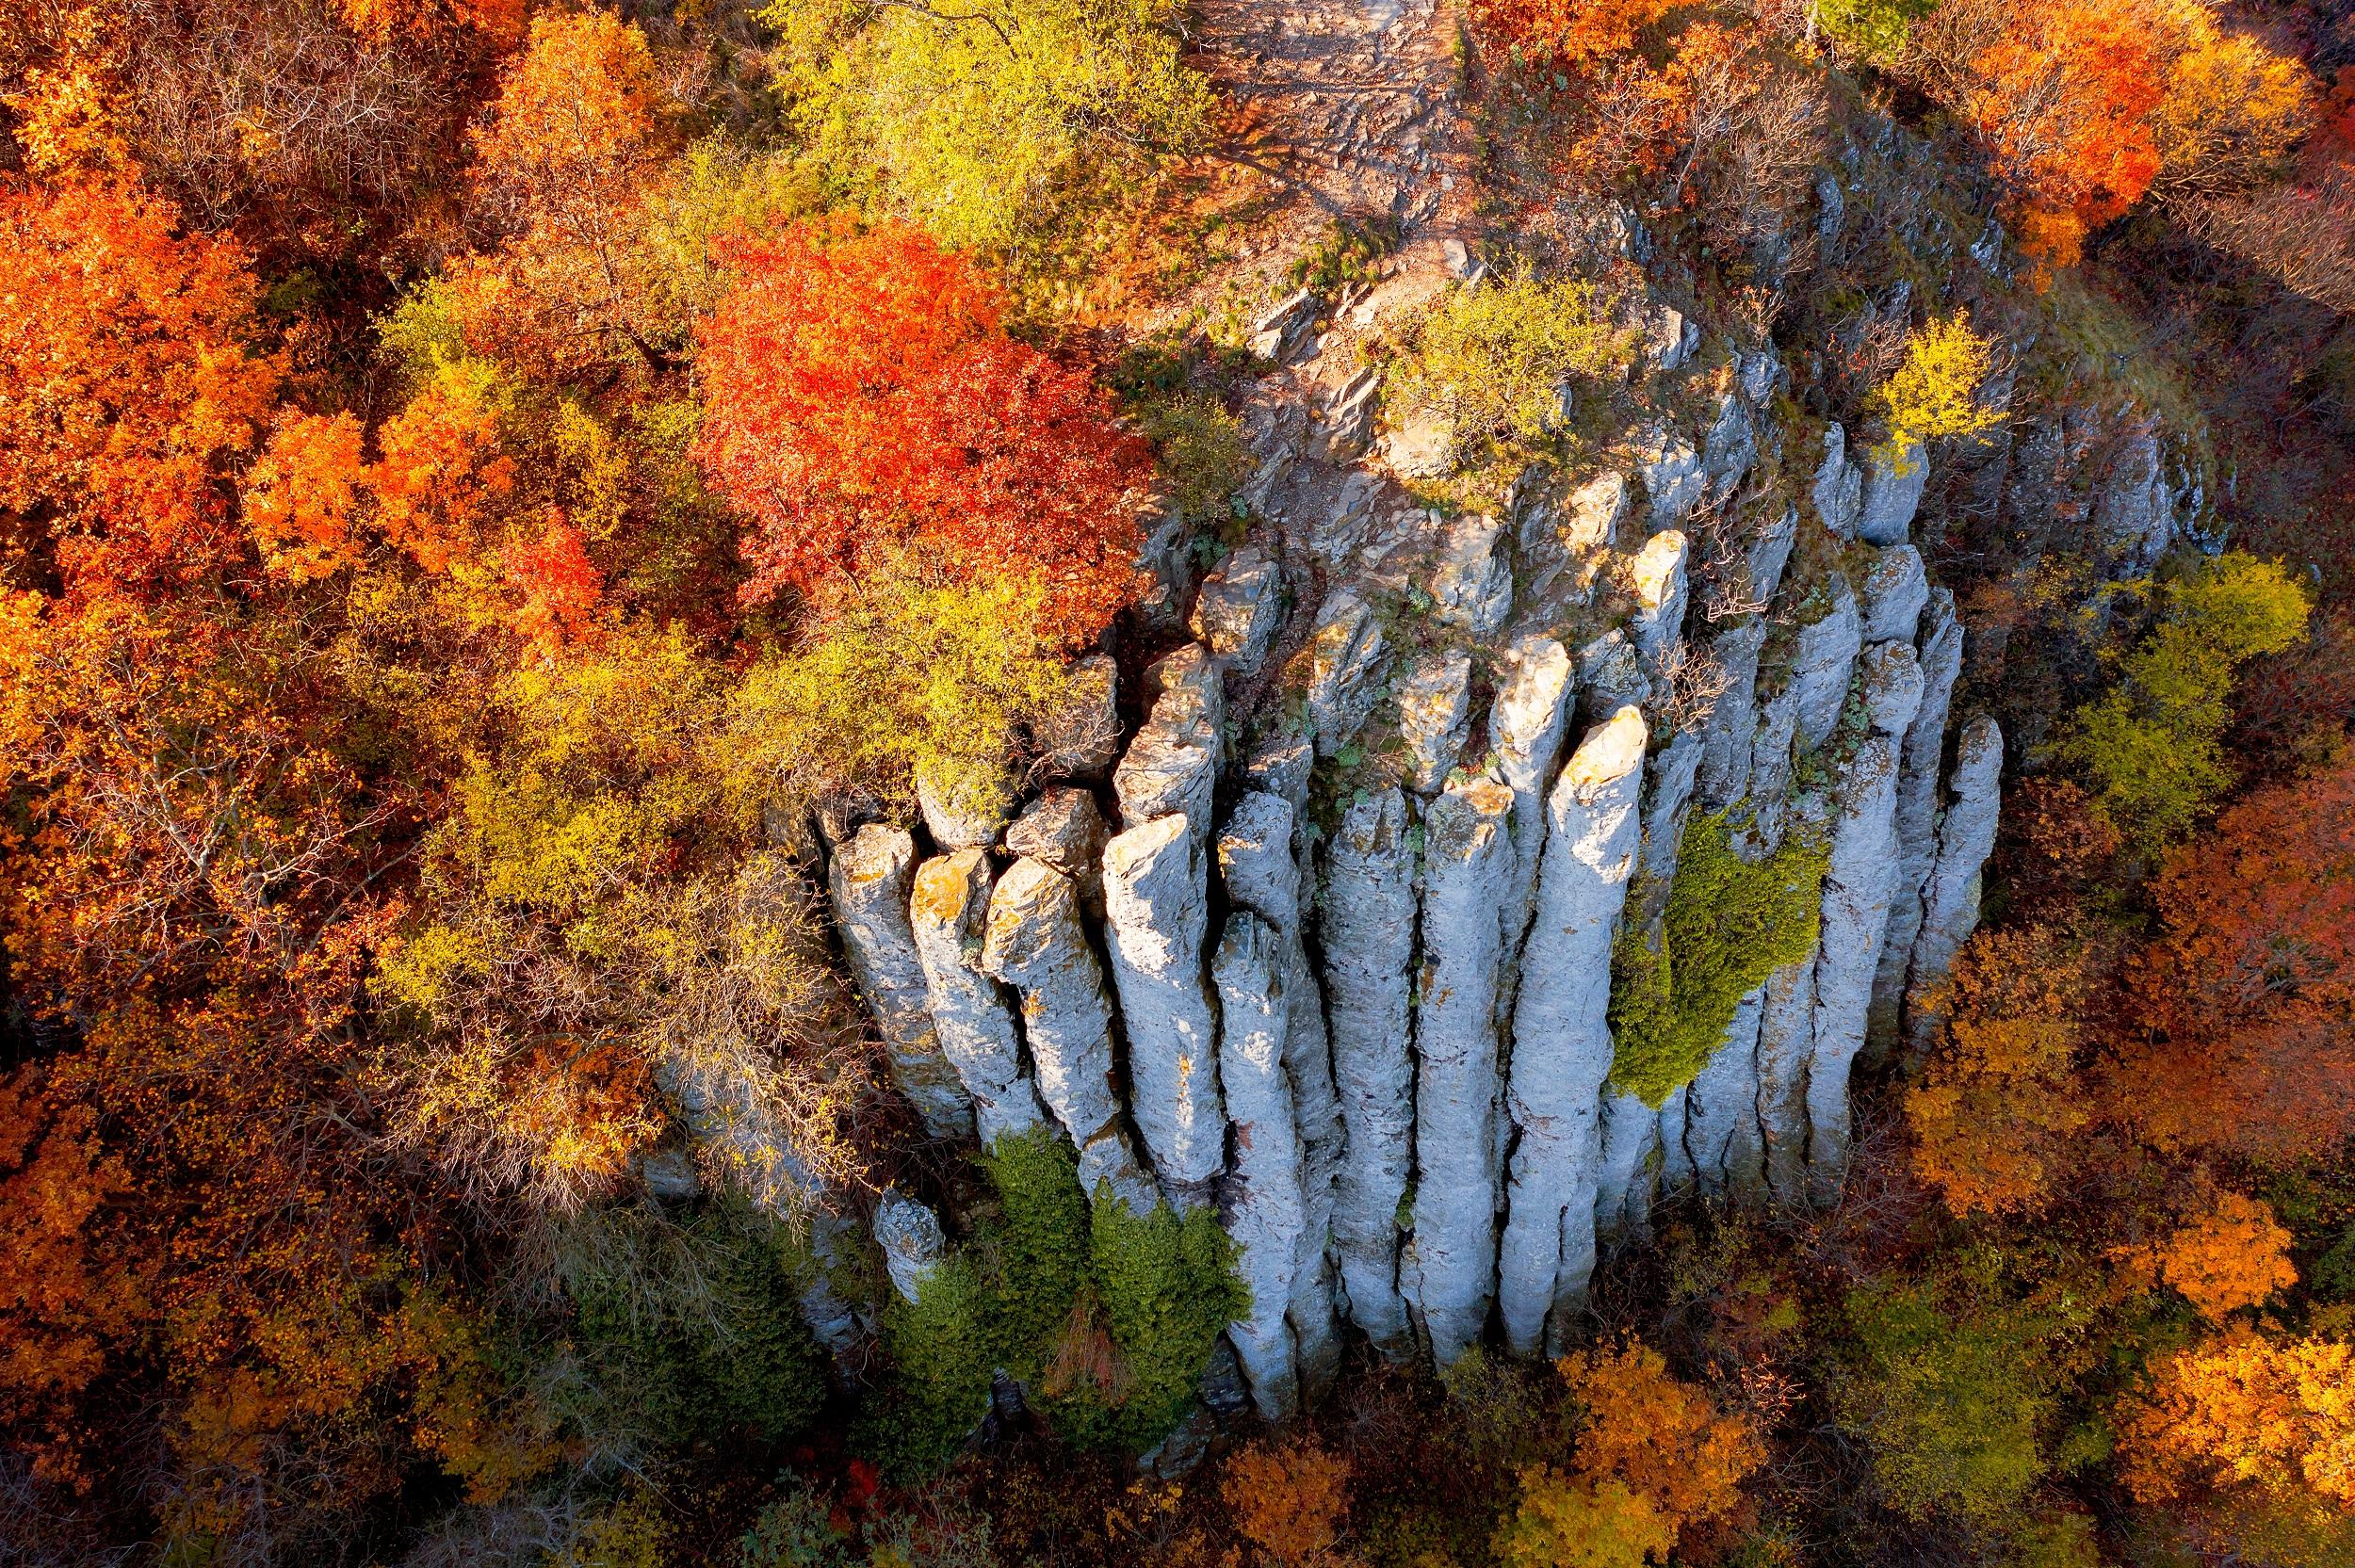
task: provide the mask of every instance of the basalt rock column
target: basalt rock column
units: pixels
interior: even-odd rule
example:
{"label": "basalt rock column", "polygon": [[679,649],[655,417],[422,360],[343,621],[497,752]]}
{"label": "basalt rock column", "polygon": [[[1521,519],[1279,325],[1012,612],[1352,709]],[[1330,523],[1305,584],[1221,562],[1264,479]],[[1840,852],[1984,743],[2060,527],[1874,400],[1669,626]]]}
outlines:
{"label": "basalt rock column", "polygon": [[1224,1025],[1219,1065],[1234,1132],[1235,1165],[1225,1186],[1224,1225],[1238,1248],[1239,1270],[1252,1296],[1250,1312],[1228,1331],[1261,1417],[1273,1423],[1284,1420],[1297,1409],[1300,1392],[1296,1344],[1289,1317],[1308,1219],[1302,1184],[1303,1159],[1284,1057],[1289,1010],[1283,988],[1288,952],[1281,935],[1256,915],[1239,911],[1228,918],[1212,966]]}
{"label": "basalt rock column", "polygon": [[1402,1287],[1437,1365],[1449,1366],[1480,1334],[1487,1314],[1496,1271],[1495,1220],[1499,1204],[1500,1075],[1495,994],[1502,944],[1497,907],[1511,884],[1515,864],[1508,824],[1514,796],[1507,787],[1480,779],[1447,790],[1426,810],[1416,1021],[1416,1188],[1412,1237],[1400,1271]]}
{"label": "basalt rock column", "polygon": [[[1295,808],[1282,796],[1256,788],[1243,794],[1219,836],[1217,851],[1224,887],[1232,909],[1256,916],[1275,931],[1281,949],[1282,989],[1288,1005],[1283,1049],[1296,1126],[1305,1216],[1289,1311],[1304,1392],[1312,1398],[1338,1374],[1340,1351],[1335,1317],[1335,1285],[1329,1255],[1336,1176],[1341,1150],[1341,1124],[1334,1087],[1323,1003],[1302,936]],[[1242,1120],[1227,1086],[1229,1121]]]}
{"label": "basalt rock column", "polygon": [[1522,957],[1520,991],[1515,1011],[1508,1105],[1518,1137],[1500,1274],[1500,1299],[1509,1345],[1519,1354],[1537,1348],[1549,1312],[1582,1296],[1592,1266],[1599,1155],[1597,1115],[1614,1048],[1607,1024],[1611,951],[1639,842],[1637,805],[1647,736],[1640,710],[1626,705],[1584,736],[1547,799],[1548,834],[1539,871],[1535,912]]}
{"label": "basalt rock column", "polygon": [[940,1140],[969,1136],[974,1129],[973,1109],[956,1071],[944,1055],[932,1015],[926,978],[909,925],[908,907],[916,853],[912,835],[900,828],[869,823],[836,850],[829,866],[829,892],[849,968],[884,1040],[895,1082],[918,1109],[930,1135]]}
{"label": "basalt rock column", "polygon": [[1128,1044],[1131,1111],[1150,1158],[1175,1204],[1190,1208],[1209,1200],[1209,1185],[1224,1164],[1225,1118],[1220,1102],[1216,1019],[1204,982],[1203,956],[1208,916],[1205,843],[1185,816],[1176,814],[1131,829],[1111,839],[1103,854],[1107,938]]}
{"label": "basalt rock column", "polygon": [[1412,1164],[1414,1116],[1409,1004],[1416,926],[1413,857],[1408,843],[1408,810],[1404,794],[1392,787],[1358,799],[1345,813],[1326,849],[1320,928],[1335,1083],[1346,1134],[1335,1195],[1333,1242],[1351,1317],[1379,1348],[1397,1355],[1408,1347],[1408,1322],[1398,1282],[1399,1212]]}
{"label": "basalt rock column", "polygon": [[1883,944],[1867,1031],[1868,1049],[1883,1050],[1896,1039],[1906,978],[1924,913],[1923,897],[1937,856],[1939,785],[1951,693],[1960,671],[1964,637],[1949,591],[1940,588],[1930,593],[1922,625],[1920,658],[1925,679],[1924,697],[1903,742],[1895,815],[1898,862],[1888,929]]}
{"label": "basalt rock column", "polygon": [[1822,1204],[1836,1197],[1846,1165],[1850,1120],[1849,1083],[1854,1059],[1860,1049],[1897,867],[1894,816],[1898,772],[1898,739],[1919,705],[1924,682],[1911,648],[1900,643],[1876,644],[1865,660],[1863,702],[1871,730],[1841,771],[1822,909],[1822,931],[1814,979],[1814,1017],[1808,1079],[1810,1188],[1813,1200]]}
{"label": "basalt rock column", "polygon": [[993,882],[988,852],[974,848],[926,862],[915,874],[908,920],[924,974],[932,1016],[943,1053],[957,1071],[972,1099],[983,1147],[1036,1125],[1045,1113],[1022,1063],[1020,1038],[1013,1010],[999,984],[978,967]]}
{"label": "basalt rock column", "polygon": [[2003,740],[1995,719],[1981,715],[1965,727],[1950,782],[1953,798],[1940,825],[1938,856],[1925,889],[1922,928],[1914,945],[1906,1001],[1908,1033],[1918,1049],[1928,1045],[1941,1021],[1932,1001],[1962,945],[1977,924],[1981,870],[1993,845],[1999,810]]}
{"label": "basalt rock column", "polygon": [[1024,1028],[1041,1097],[1080,1150],[1081,1184],[1091,1194],[1107,1183],[1132,1206],[1151,1207],[1150,1186],[1140,1182],[1133,1155],[1119,1125],[1120,1107],[1112,1082],[1111,1009],[1102,975],[1080,924],[1078,895],[1070,879],[1041,863],[1024,857],[1008,868],[991,894],[981,960],[983,970],[1020,993]]}

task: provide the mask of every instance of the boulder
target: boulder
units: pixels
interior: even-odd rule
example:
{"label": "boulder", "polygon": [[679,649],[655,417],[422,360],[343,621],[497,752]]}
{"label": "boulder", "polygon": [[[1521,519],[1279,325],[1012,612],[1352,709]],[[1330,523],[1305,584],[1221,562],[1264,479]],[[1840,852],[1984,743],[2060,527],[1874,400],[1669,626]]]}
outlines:
{"label": "boulder", "polygon": [[[1283,949],[1282,984],[1289,1007],[1284,1051],[1302,1162],[1299,1179],[1306,1215],[1289,1312],[1304,1390],[1313,1398],[1339,1371],[1340,1348],[1336,1330],[1335,1285],[1328,1256],[1337,1181],[1344,1133],[1334,1079],[1323,996],[1303,939],[1301,873],[1296,809],[1284,796],[1255,788],[1243,794],[1218,838],[1217,857],[1230,909],[1250,913],[1275,931]],[[1229,1119],[1237,1117],[1229,1090]]]}
{"label": "boulder", "polygon": [[1419,654],[1407,662],[1395,692],[1400,736],[1405,748],[1406,785],[1425,796],[1438,790],[1457,763],[1469,730],[1471,667],[1469,655],[1457,648]]}
{"label": "boulder", "polygon": [[1303,287],[1279,301],[1254,323],[1248,346],[1256,359],[1280,364],[1290,358],[1306,341],[1312,331],[1322,306],[1315,293]]}
{"label": "boulder", "polygon": [[1653,684],[1644,671],[1635,646],[1624,633],[1615,628],[1594,639],[1578,650],[1579,721],[1590,727],[1605,721],[1622,706],[1641,706],[1652,700]]}
{"label": "boulder", "polygon": [[887,1188],[879,1202],[872,1225],[873,1237],[895,1291],[910,1305],[918,1303],[923,1285],[935,1273],[946,1253],[946,1237],[935,1213],[928,1206]]}
{"label": "boulder", "polygon": [[1111,832],[1092,794],[1077,786],[1050,786],[1026,807],[1005,832],[1005,845],[1009,854],[1037,859],[1072,878],[1080,889],[1083,906],[1100,917],[1102,899],[1100,856]]}
{"label": "boulder", "polygon": [[1867,1032],[1868,1051],[1884,1050],[1897,1038],[1906,976],[1923,918],[1923,896],[1937,852],[1939,782],[1952,689],[1959,674],[1964,639],[1950,592],[1941,588],[1932,594],[1922,628],[1920,658],[1925,686],[1920,708],[1907,729],[1901,752],[1896,821],[1898,866]]}
{"label": "boulder", "polygon": [[1233,552],[1203,581],[1190,625],[1195,636],[1232,674],[1248,677],[1259,670],[1282,617],[1283,586],[1280,566],[1264,547],[1251,542]]}
{"label": "boulder", "polygon": [[1861,620],[1854,594],[1844,577],[1834,574],[1826,587],[1830,596],[1830,609],[1799,629],[1788,685],[1797,703],[1795,731],[1797,751],[1802,754],[1816,750],[1832,735],[1847,700],[1853,666],[1861,648]]}
{"label": "boulder", "polygon": [[1866,542],[1887,546],[1904,543],[1926,486],[1927,460],[1923,448],[1917,442],[1893,454],[1876,447],[1866,453],[1856,536]]}
{"label": "boulder", "polygon": [[2000,805],[2004,738],[1994,719],[1981,715],[1967,724],[1957,744],[1956,761],[1948,783],[1951,798],[1940,825],[1937,857],[1924,892],[1922,924],[1913,947],[1906,995],[1908,1034],[1917,1049],[1928,1047],[1943,1019],[1936,1005],[1939,987],[1977,922],[1983,865],[1993,846]]}
{"label": "boulder", "polygon": [[1374,430],[1383,373],[1378,365],[1369,365],[1346,381],[1324,409],[1322,448],[1327,461],[1337,464],[1352,463],[1369,448]]}
{"label": "boulder", "polygon": [[1330,594],[1320,608],[1310,639],[1310,678],[1307,700],[1307,713],[1319,756],[1331,757],[1353,738],[1370,712],[1375,696],[1372,677],[1385,651],[1384,634],[1371,606],[1354,588],[1342,587]]}
{"label": "boulder", "polygon": [[1688,596],[1686,535],[1671,528],[1648,540],[1628,567],[1628,584],[1635,606],[1629,619],[1628,631],[1643,668],[1657,676],[1668,654],[1681,638]]}
{"label": "boulder", "polygon": [[1510,565],[1499,546],[1505,534],[1501,519],[1486,514],[1463,514],[1447,522],[1426,585],[1435,604],[1433,614],[1440,622],[1476,637],[1487,638],[1502,628],[1512,607],[1513,582]]}
{"label": "boulder", "polygon": [[1843,428],[1836,424],[1829,426],[1825,433],[1825,454],[1810,493],[1819,517],[1828,530],[1843,539],[1854,538],[1862,509],[1863,470],[1848,461]]}
{"label": "boulder", "polygon": [[1708,483],[1700,455],[1672,428],[1655,426],[1638,438],[1638,446],[1645,458],[1635,469],[1646,489],[1650,531],[1680,525],[1707,493]]}
{"label": "boulder", "polygon": [[1225,702],[1218,664],[1200,644],[1192,644],[1156,662],[1148,676],[1160,688],[1146,719],[1114,770],[1113,784],[1123,827],[1132,827],[1174,814],[1185,816],[1198,835],[1209,830],[1224,741]]}
{"label": "boulder", "polygon": [[945,850],[993,845],[1010,818],[1017,795],[1011,772],[944,777],[937,769],[919,765],[916,770],[916,794],[925,826],[934,843]]}
{"label": "boulder", "polygon": [[1929,590],[1920,551],[1909,543],[1892,546],[1880,552],[1858,593],[1866,643],[1894,640],[1912,643],[1921,613],[1927,604]]}

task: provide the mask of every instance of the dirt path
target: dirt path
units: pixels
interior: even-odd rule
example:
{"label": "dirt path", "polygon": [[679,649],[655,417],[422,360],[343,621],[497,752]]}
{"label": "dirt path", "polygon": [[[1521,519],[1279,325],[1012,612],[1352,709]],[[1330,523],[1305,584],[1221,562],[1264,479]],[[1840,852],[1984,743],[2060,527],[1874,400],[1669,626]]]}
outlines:
{"label": "dirt path", "polygon": [[1271,176],[1283,192],[1276,210],[1275,249],[1295,254],[1337,218],[1386,217],[1401,222],[1411,266],[1435,264],[1446,239],[1469,243],[1474,199],[1473,135],[1459,101],[1455,8],[1451,0],[1205,0],[1197,12],[1196,58],[1238,108],[1232,157]]}

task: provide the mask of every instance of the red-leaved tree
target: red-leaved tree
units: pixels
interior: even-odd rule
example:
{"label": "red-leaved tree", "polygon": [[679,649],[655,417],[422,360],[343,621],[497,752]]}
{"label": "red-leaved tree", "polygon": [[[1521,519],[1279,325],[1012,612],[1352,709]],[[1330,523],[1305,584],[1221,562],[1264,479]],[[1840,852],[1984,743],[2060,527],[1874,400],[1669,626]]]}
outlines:
{"label": "red-leaved tree", "polygon": [[697,453],[714,488],[753,520],[743,547],[755,574],[741,591],[750,604],[790,590],[819,598],[885,552],[908,554],[959,580],[1013,573],[1046,583],[1045,629],[1078,643],[1094,638],[1133,591],[1136,506],[1149,469],[1145,444],[1114,428],[1108,401],[1086,375],[1005,335],[999,296],[967,264],[911,228],[886,225],[849,238],[803,226],[780,237],[723,249],[736,286],[698,333],[706,414]]}

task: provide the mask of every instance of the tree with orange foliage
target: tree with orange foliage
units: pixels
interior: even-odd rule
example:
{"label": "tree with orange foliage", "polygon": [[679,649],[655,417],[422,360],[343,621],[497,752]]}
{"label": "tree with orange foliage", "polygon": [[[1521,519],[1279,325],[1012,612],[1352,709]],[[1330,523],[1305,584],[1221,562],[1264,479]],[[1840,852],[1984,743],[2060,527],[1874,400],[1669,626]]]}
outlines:
{"label": "tree with orange foliage", "polygon": [[637,240],[645,220],[645,199],[668,149],[653,57],[642,30],[607,11],[544,11],[533,20],[527,47],[507,66],[491,117],[476,133],[478,195],[482,211],[506,235],[499,251],[454,267],[449,277],[471,338],[560,376],[579,371],[616,346],[658,373],[674,367],[677,346],[649,314]]}
{"label": "tree with orange foliage", "polygon": [[1618,1483],[1648,1501],[1672,1532],[1725,1517],[1739,1505],[1741,1483],[1765,1461],[1763,1445],[1746,1418],[1721,1411],[1706,1391],[1671,1375],[1663,1355],[1637,1340],[1615,1353],[1583,1350],[1561,1359],[1556,1367],[1587,1415],[1575,1458],[1577,1473],[1595,1484]]}
{"label": "tree with orange foliage", "polygon": [[73,591],[165,590],[219,567],[239,548],[228,476],[257,442],[279,387],[279,366],[250,348],[255,286],[245,253],[231,242],[184,232],[171,204],[123,186],[0,187],[0,509],[9,531],[0,542],[0,570],[25,585],[57,574]]}
{"label": "tree with orange foliage", "polygon": [[2334,1149],[2355,1130],[2355,748],[2346,749],[2306,779],[2257,790],[2221,816],[2212,835],[2174,854],[2151,887],[2162,931],[2129,968],[2136,1013],[2109,1070],[2106,1098],[2123,1121],[2163,1149],[2211,1149],[2259,1161],[2290,1161]]}
{"label": "tree with orange foliage", "polygon": [[2282,1497],[2306,1497],[2343,1511],[2355,1511],[2355,1348],[2342,1341],[2314,1337],[2282,1342],[2246,1333],[2170,1355],[2156,1367],[2151,1387],[2127,1400],[2120,1420],[2121,1471],[2129,1490],[2147,1502],[2172,1500],[2201,1487],[2248,1487]]}
{"label": "tree with orange foliage", "polygon": [[1565,71],[1580,70],[1630,53],[1644,33],[1658,24],[1672,8],[1667,0],[1475,0],[1470,10],[1473,26],[1486,44],[1522,59]]}
{"label": "tree with orange foliage", "polygon": [[1348,1461],[1326,1452],[1309,1439],[1279,1445],[1261,1443],[1246,1447],[1228,1461],[1220,1495],[1242,1536],[1285,1568],[1333,1561],[1347,1511]]}
{"label": "tree with orange foliage", "polygon": [[1992,151],[1998,169],[2026,200],[2050,212],[2069,212],[2086,228],[2095,227],[2122,214],[2148,189],[2160,169],[2160,154],[2150,120],[2165,92],[2165,62],[2151,30],[2145,0],[2093,0],[2084,5],[2038,2],[2010,9],[2002,36],[1972,63],[1975,84],[1961,109]]}
{"label": "tree with orange foliage", "polygon": [[1133,592],[1136,508],[1147,471],[1144,444],[1113,428],[1108,404],[1088,377],[1005,336],[999,297],[967,264],[912,229],[887,224],[850,237],[802,227],[775,240],[732,245],[723,255],[736,287],[698,332],[706,412],[697,452],[713,487],[754,519],[743,550],[755,571],[742,596],[756,604],[788,590],[820,596],[894,549],[912,549],[940,562],[958,581],[1008,573],[1045,584],[1043,628],[1076,644],[1092,639]]}
{"label": "tree with orange foliage", "polygon": [[2048,926],[1981,929],[1964,947],[1944,990],[1943,1010],[1951,1013],[1944,1038],[1921,1079],[1904,1096],[1916,1174],[1940,1190],[1954,1213],[2035,1211],[2049,1200],[2069,1156],[2069,1141],[2090,1119],[2075,1079],[2074,1059],[2082,1038],[2080,1012],[2087,1000],[2093,970],[2084,943]]}
{"label": "tree with orange foliage", "polygon": [[2210,1319],[2221,1319],[2241,1308],[2259,1305],[2277,1291],[2296,1285],[2298,1275],[2287,1255],[2291,1237],[2262,1201],[2228,1190],[2205,1190],[2197,1208],[2155,1251],[2158,1275]]}

